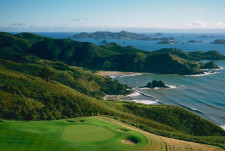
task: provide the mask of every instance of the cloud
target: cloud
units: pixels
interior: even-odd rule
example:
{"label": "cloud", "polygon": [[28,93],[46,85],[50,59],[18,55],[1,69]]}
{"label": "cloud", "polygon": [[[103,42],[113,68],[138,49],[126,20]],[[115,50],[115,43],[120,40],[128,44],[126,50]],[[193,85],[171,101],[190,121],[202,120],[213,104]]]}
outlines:
{"label": "cloud", "polygon": [[191,8],[187,9],[189,12],[203,12],[204,10],[200,8]]}
{"label": "cloud", "polygon": [[219,22],[215,22],[215,25],[220,26],[225,26],[225,24],[221,21],[217,21]]}
{"label": "cloud", "polygon": [[75,18],[71,20],[74,22],[78,22],[82,21],[78,18]]}
{"label": "cloud", "polygon": [[192,24],[194,25],[204,27],[202,26],[207,26],[208,23],[201,21],[196,21]]}
{"label": "cloud", "polygon": [[79,18],[75,18],[71,20],[74,22],[78,22],[87,21],[88,19],[89,18],[85,18],[81,19]]}
{"label": "cloud", "polygon": [[206,28],[210,29],[214,29],[212,28],[216,29],[216,28],[220,29],[222,29],[220,28],[225,29],[225,23],[221,22],[223,21],[211,22],[197,21],[194,22],[188,26],[191,28],[203,28],[208,29]]}
{"label": "cloud", "polygon": [[9,25],[17,27],[22,27],[27,26],[23,23],[17,22]]}

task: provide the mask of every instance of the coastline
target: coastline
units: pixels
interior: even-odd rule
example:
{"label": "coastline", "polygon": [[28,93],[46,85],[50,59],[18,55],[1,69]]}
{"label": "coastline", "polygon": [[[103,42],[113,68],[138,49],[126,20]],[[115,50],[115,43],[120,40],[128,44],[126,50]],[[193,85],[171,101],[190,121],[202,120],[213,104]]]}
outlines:
{"label": "coastline", "polygon": [[117,75],[120,74],[128,74],[129,75],[130,74],[134,74],[138,72],[129,72],[115,71],[104,71],[100,70],[98,71],[97,71],[96,75],[103,76]]}

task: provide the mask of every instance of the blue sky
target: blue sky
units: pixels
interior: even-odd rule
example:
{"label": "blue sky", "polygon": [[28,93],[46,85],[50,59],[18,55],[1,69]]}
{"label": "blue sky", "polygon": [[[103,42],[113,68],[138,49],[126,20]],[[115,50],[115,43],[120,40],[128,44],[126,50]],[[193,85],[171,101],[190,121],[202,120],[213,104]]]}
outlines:
{"label": "blue sky", "polygon": [[180,0],[104,0],[0,0],[0,31],[48,31],[71,32],[105,30],[117,31],[121,30],[136,31],[188,31],[201,31],[205,32],[210,31],[225,32],[225,0],[190,0],[186,1]]}

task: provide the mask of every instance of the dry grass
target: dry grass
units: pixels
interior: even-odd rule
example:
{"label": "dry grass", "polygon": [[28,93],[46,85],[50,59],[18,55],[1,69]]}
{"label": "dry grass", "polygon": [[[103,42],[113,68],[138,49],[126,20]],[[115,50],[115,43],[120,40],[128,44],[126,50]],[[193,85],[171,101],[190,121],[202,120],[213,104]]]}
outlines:
{"label": "dry grass", "polygon": [[220,149],[216,148],[213,147],[208,145],[195,143],[191,142],[178,140],[170,138],[163,137],[159,137],[166,143],[167,147],[167,150],[170,151],[225,151],[224,149]]}

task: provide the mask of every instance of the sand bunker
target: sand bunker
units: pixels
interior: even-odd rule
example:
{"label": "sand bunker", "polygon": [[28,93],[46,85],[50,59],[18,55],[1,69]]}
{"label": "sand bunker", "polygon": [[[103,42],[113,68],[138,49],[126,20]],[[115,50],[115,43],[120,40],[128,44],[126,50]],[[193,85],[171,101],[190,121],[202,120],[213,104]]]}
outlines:
{"label": "sand bunker", "polygon": [[117,131],[121,132],[125,132],[129,130],[123,129],[118,129]]}
{"label": "sand bunker", "polygon": [[122,140],[122,143],[132,145],[136,145],[138,142],[138,140],[134,138],[128,138],[130,139],[126,139]]}

